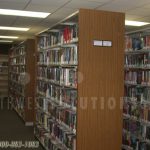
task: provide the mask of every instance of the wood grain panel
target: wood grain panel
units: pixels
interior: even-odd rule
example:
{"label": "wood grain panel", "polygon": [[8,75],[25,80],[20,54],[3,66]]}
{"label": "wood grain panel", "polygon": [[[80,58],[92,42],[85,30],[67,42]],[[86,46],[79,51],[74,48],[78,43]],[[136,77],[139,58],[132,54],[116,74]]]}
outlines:
{"label": "wood grain panel", "polygon": [[[100,11],[92,10],[80,9],[79,14],[79,51],[78,55],[79,59],[79,71],[83,76],[83,80],[78,86],[78,98],[77,121],[77,150],[121,150],[122,132],[122,110],[120,107],[120,99],[123,95],[123,80],[124,72],[123,74],[124,52],[124,22],[125,18],[123,13],[119,13]],[[112,47],[97,47],[93,46],[92,41],[95,40],[111,40],[113,44]],[[111,99],[115,99],[115,107],[110,109],[108,105]],[[80,104],[84,98],[85,105],[87,102],[87,108],[85,108]],[[102,109],[103,104],[105,109]]]}
{"label": "wood grain panel", "polygon": [[[25,95],[26,99],[25,116],[25,120],[28,122],[34,122],[35,120],[35,106],[34,102],[35,96],[34,98],[35,84],[35,40],[33,39],[29,39],[25,42],[26,46],[26,51],[27,49],[26,58],[26,71],[30,78],[30,79],[27,85],[26,84]],[[28,107],[29,106],[31,107]]]}

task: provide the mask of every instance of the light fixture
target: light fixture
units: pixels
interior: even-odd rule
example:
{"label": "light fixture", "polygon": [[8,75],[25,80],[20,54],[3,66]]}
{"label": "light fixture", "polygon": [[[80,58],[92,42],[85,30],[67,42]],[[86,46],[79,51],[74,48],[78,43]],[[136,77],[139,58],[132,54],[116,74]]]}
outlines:
{"label": "light fixture", "polygon": [[9,39],[17,39],[19,37],[15,36],[6,36],[0,35],[0,38]]}
{"label": "light fixture", "polygon": [[8,40],[0,40],[0,43],[12,43],[14,41]]}
{"label": "light fixture", "polygon": [[5,15],[20,16],[29,17],[42,18],[46,18],[49,14],[50,16],[50,13],[42,12],[27,11],[18,10],[6,9],[0,9],[0,15]]}
{"label": "light fixture", "polygon": [[0,26],[0,30],[8,30],[21,31],[28,31],[30,29],[28,28],[14,27],[4,26]]}
{"label": "light fixture", "polygon": [[125,20],[125,25],[130,26],[142,26],[150,24],[150,23],[146,22],[135,21]]}

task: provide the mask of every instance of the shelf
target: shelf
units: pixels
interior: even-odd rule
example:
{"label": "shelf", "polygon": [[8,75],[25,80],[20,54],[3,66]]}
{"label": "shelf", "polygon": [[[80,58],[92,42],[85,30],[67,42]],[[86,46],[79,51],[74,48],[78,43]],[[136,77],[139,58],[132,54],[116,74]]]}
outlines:
{"label": "shelf", "polygon": [[125,81],[125,85],[133,86],[142,87],[150,87],[150,84],[138,84],[133,82],[127,81]]}
{"label": "shelf", "polygon": [[67,85],[63,84],[58,81],[51,80],[46,78],[41,77],[37,77],[37,80],[39,80],[49,83],[57,85],[62,87],[74,89],[77,89],[77,87]]}
{"label": "shelf", "polygon": [[150,49],[140,49],[142,50],[137,50],[129,51],[125,51],[126,56],[128,54],[137,54],[150,53]]}
{"label": "shelf", "polygon": [[131,69],[137,69],[150,70],[150,66],[136,66],[132,65],[130,66],[125,66],[124,68],[128,70]]}
{"label": "shelf", "polygon": [[40,95],[48,101],[51,102],[55,103],[61,107],[66,108],[64,109],[68,109],[74,112],[76,112],[76,107],[73,107],[63,102],[61,102],[58,100],[54,98],[50,97],[46,97],[46,94],[42,93],[44,92],[39,92],[38,90],[37,94]]}
{"label": "shelf", "polygon": [[[83,110],[80,106],[71,112],[67,104],[58,102],[61,100],[52,97],[46,98],[54,93],[58,98],[59,92],[59,88],[64,96],[63,102],[74,104],[76,99],[87,98],[89,101],[93,95],[96,97],[103,95],[106,103],[108,103],[108,97],[113,96],[119,103],[119,97],[122,97],[123,86],[122,85],[123,82],[121,77],[123,73],[124,66],[121,66],[123,59],[123,48],[124,42],[119,38],[124,39],[124,15],[119,13],[119,14],[94,10],[80,9],[78,14],[73,15],[63,22],[59,22],[56,26],[51,27],[37,36],[37,47],[44,47],[37,50],[36,57],[37,55],[36,66],[37,76],[35,77],[36,85],[35,90],[36,96],[43,97],[43,102],[41,97],[38,102],[42,104],[40,105],[47,111],[43,105],[47,104],[47,100],[53,103],[54,107],[51,108],[51,104],[49,104],[49,112],[55,112],[57,106],[61,109],[57,111],[57,115],[52,115],[60,126],[66,128],[67,131],[72,129],[73,136],[64,133],[60,134],[56,132],[60,138],[62,134],[66,136],[62,140],[66,141],[66,145],[72,147],[67,150],[80,149],[84,150],[101,149],[117,149],[121,148],[121,141],[120,143],[121,135],[116,133],[116,138],[114,138],[114,131],[116,131],[116,125],[122,127],[121,116],[122,111],[117,104],[116,108],[111,111],[106,111],[102,114],[99,110],[99,105],[93,110],[91,102],[87,103],[87,108]],[[106,53],[103,52],[103,48],[93,45],[93,40],[101,39],[101,35],[105,35],[105,37],[110,37],[110,41],[113,41],[113,47],[104,47]],[[54,141],[50,138],[50,142],[44,134],[44,130],[37,127],[37,134],[47,148],[47,145],[44,140],[49,144]],[[49,43],[56,43],[56,41],[69,41],[70,38],[80,36],[73,41],[67,43],[55,45],[50,47],[45,47]],[[114,140],[108,145],[105,140],[107,137],[108,128],[109,122],[113,122],[115,118],[116,122],[109,127],[110,133],[109,137]],[[63,61],[64,60],[79,60],[74,64],[59,64],[59,60]],[[78,71],[84,75],[84,81],[79,84],[77,83],[78,75]],[[118,79],[118,84],[110,84],[109,80],[112,76]],[[44,120],[44,113],[41,117],[39,112],[38,120]],[[117,63],[114,61],[116,54],[120,58]],[[50,76],[45,74],[49,67],[50,69]],[[60,30],[60,33],[51,32],[51,30]],[[116,93],[112,90],[108,90],[108,86],[111,89],[118,89]],[[103,122],[95,120],[97,115]],[[109,21],[115,25],[112,26],[107,24]],[[77,24],[68,26],[68,24],[73,22]],[[117,128],[119,134],[123,129]],[[110,36],[110,32],[105,32],[106,30],[113,31]],[[50,87],[49,94],[45,91]],[[119,36],[116,36],[116,34],[119,28]],[[107,63],[103,58],[109,58]],[[101,18],[102,22],[97,20],[97,18]],[[119,72],[116,68],[122,68]],[[45,128],[47,123],[43,121]],[[52,130],[58,130],[53,126]],[[96,139],[102,139],[99,143]],[[113,22],[116,17],[118,21]],[[93,24],[96,26],[91,30]],[[45,52],[48,50],[53,50],[49,52]],[[50,120],[52,125],[54,121]],[[67,144],[67,139],[69,139],[69,143]],[[99,67],[100,63],[103,67]],[[94,135],[98,131],[100,133]],[[37,90],[42,91],[44,92],[38,92]],[[84,145],[83,142],[83,136],[84,138]],[[102,80],[103,84],[100,84]],[[70,126],[66,126],[67,123]],[[75,134],[77,134],[77,139],[75,135]],[[93,72],[95,69],[96,73]],[[57,63],[50,62],[53,61]],[[65,68],[58,69],[62,67]],[[64,122],[59,122],[61,120]],[[104,117],[107,116],[107,119]],[[66,150],[66,148],[62,149]],[[48,80],[53,79],[55,80]]]}
{"label": "shelf", "polygon": [[[11,71],[8,73],[13,74],[18,74],[18,75],[22,73],[14,72]],[[24,73],[24,72],[23,71],[23,73]]]}
{"label": "shelf", "polygon": [[10,90],[14,91],[15,93],[23,97],[25,97],[25,95],[17,90],[15,89],[10,87]]}
{"label": "shelf", "polygon": [[128,119],[139,122],[144,125],[147,126],[149,126],[150,128],[150,121],[145,120],[141,119],[138,119],[138,118],[134,116],[130,116],[129,114],[123,114],[124,119]]}
{"label": "shelf", "polygon": [[0,68],[8,68],[8,66],[0,66]]}
{"label": "shelf", "polygon": [[26,66],[26,64],[10,64],[10,66]]}
{"label": "shelf", "polygon": [[19,54],[21,55],[10,56],[11,59],[19,57],[23,57],[27,55],[25,54]]}
{"label": "shelf", "polygon": [[142,100],[141,102],[138,102],[137,99],[132,97],[133,98],[129,97],[124,97],[124,101],[129,102],[134,104],[143,105],[150,105],[150,101],[146,100]]}
{"label": "shelf", "polygon": [[64,68],[62,67],[68,68],[66,67],[72,68],[76,67],[76,69],[78,64],[77,63],[71,64],[58,64],[60,63],[56,64],[50,63],[51,64],[41,63],[37,63],[37,65],[41,66],[54,67],[60,67]]}
{"label": "shelf", "polygon": [[4,75],[8,76],[8,73],[1,73],[0,71],[0,75]]}
{"label": "shelf", "polygon": [[71,47],[77,44],[75,43],[78,43],[78,38],[74,39],[71,41],[67,43],[63,43],[61,44],[62,43],[51,46],[42,48],[39,48],[38,52],[43,52],[51,50],[60,50],[61,47]]}
{"label": "shelf", "polygon": [[133,148],[129,146],[125,145],[122,145],[122,148],[126,150],[133,150]]}
{"label": "shelf", "polygon": [[24,87],[25,85],[26,84],[20,83],[19,82],[14,80],[10,80],[10,82],[14,82],[16,84],[20,85]]}

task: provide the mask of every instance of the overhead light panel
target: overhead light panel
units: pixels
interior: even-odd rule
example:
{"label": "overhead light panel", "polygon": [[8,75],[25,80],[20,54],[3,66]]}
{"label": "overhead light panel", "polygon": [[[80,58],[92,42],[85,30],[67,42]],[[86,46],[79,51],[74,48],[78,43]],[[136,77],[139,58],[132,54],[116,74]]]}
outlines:
{"label": "overhead light panel", "polygon": [[28,28],[15,27],[1,26],[0,26],[0,30],[6,30],[19,31],[28,31],[30,29]]}
{"label": "overhead light panel", "polygon": [[12,43],[14,41],[8,40],[0,40],[0,43]]}
{"label": "overhead light panel", "polygon": [[42,18],[46,18],[49,14],[50,16],[50,13],[42,12],[27,11],[18,10],[6,9],[0,9],[0,15],[4,15],[19,16],[29,17]]}
{"label": "overhead light panel", "polygon": [[125,25],[128,26],[142,26],[150,24],[150,23],[146,22],[142,22],[136,21],[125,20]]}
{"label": "overhead light panel", "polygon": [[6,36],[0,35],[0,38],[9,39],[18,39],[18,37],[16,36]]}

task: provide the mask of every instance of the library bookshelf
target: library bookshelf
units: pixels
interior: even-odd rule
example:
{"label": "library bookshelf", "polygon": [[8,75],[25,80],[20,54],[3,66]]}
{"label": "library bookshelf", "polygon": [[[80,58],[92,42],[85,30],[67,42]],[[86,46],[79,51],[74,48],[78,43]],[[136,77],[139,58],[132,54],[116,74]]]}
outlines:
{"label": "library bookshelf", "polygon": [[[124,85],[124,17],[124,13],[117,13],[84,9],[80,9],[80,10],[61,21],[47,30],[40,33],[37,37],[37,58],[36,97],[36,112],[35,135],[36,137],[41,143],[45,149],[56,150],[117,150],[121,150],[122,138],[122,110],[120,107],[121,97],[123,97]],[[112,96],[115,101],[115,107],[109,109],[108,106],[111,102]],[[105,44],[100,46],[101,41],[105,41],[108,45]],[[94,41],[96,41],[97,45],[93,45]],[[101,101],[104,101],[103,106],[101,105]]]}
{"label": "library bookshelf", "polygon": [[123,115],[123,149],[129,149],[134,150],[134,149],[138,150],[143,149],[150,149],[150,95],[150,35],[147,34],[149,33],[143,32],[137,32],[126,36],[125,58],[125,94],[124,98]]}
{"label": "library bookshelf", "polygon": [[0,58],[0,97],[3,98],[7,98],[8,96],[8,55],[2,55],[1,53]]}
{"label": "library bookshelf", "polygon": [[27,40],[14,47],[11,48],[9,54],[9,100],[11,103],[12,107],[22,119],[25,123],[26,126],[33,126],[34,120],[35,122],[35,117],[34,98],[35,100],[34,94],[35,78],[34,80],[35,74],[35,40],[33,39],[27,39]]}

